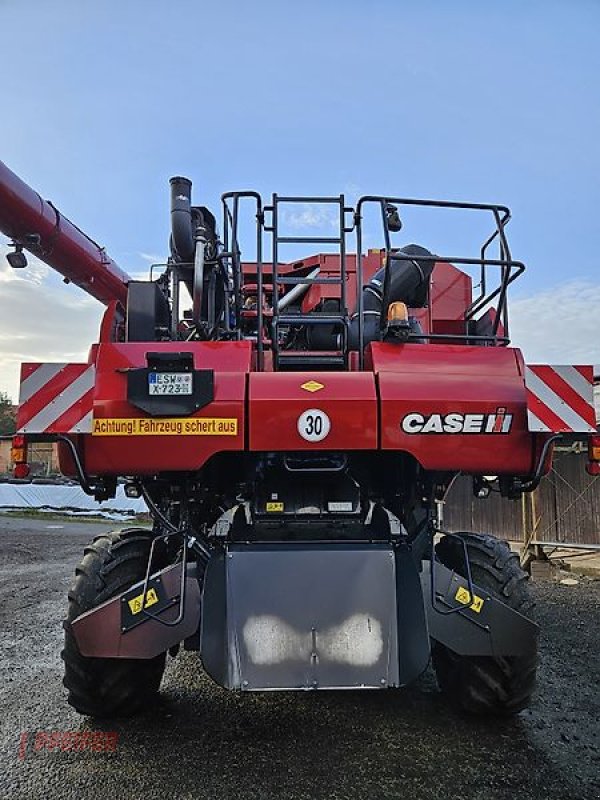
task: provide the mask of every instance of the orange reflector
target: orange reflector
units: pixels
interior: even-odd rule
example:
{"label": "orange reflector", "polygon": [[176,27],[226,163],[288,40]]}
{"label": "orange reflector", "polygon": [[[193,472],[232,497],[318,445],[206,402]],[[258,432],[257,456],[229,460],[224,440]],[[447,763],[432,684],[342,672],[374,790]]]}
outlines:
{"label": "orange reflector", "polygon": [[15,464],[27,462],[27,445],[25,437],[23,434],[17,434],[12,437],[11,458],[12,463]]}
{"label": "orange reflector", "polygon": [[11,460],[13,464],[25,462],[27,461],[27,456],[25,448],[17,448],[13,447],[11,450]]}
{"label": "orange reflector", "polygon": [[397,301],[389,304],[387,318],[389,323],[406,322],[408,321],[408,308],[404,302]]}
{"label": "orange reflector", "polygon": [[588,456],[590,461],[600,462],[600,435],[593,435],[589,437],[588,446]]}

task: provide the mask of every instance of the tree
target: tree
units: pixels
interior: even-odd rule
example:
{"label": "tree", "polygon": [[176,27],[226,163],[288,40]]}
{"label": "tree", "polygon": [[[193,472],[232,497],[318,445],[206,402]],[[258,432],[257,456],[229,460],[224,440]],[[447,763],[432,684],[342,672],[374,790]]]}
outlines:
{"label": "tree", "polygon": [[11,399],[7,393],[0,391],[0,435],[11,435],[15,433],[16,429],[16,410],[12,403]]}

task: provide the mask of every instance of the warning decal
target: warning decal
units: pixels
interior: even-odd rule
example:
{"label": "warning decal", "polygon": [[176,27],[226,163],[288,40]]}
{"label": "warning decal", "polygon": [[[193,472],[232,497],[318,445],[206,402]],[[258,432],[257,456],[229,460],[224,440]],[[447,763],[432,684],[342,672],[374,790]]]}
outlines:
{"label": "warning decal", "polygon": [[235,436],[238,432],[238,420],[234,418],[218,418],[193,417],[189,418],[137,418],[93,419],[92,435],[99,436],[196,435]]}
{"label": "warning decal", "polygon": [[[132,615],[136,615],[142,611],[142,603],[143,595],[141,594],[127,601]],[[155,589],[150,587],[146,594],[146,601],[143,608],[147,608],[159,602],[159,598]]]}
{"label": "warning decal", "polygon": [[474,593],[471,603],[471,596],[468,590],[463,587],[459,587],[454,598],[461,604],[467,606],[476,613],[480,613],[484,604],[484,599]]}

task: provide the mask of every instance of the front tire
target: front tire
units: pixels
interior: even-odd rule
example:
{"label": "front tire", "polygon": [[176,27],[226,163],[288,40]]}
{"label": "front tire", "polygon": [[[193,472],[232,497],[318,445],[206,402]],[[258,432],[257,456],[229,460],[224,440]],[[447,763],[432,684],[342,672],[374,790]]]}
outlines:
{"label": "front tire", "polygon": [[[459,709],[472,714],[509,716],[517,713],[528,706],[535,687],[537,662],[537,650],[527,655],[506,657],[474,656],[461,656],[438,642],[433,642],[432,661],[440,688]],[[521,568],[517,554],[512,552],[507,544],[489,535],[461,533],[460,537],[466,543],[473,583],[521,614],[531,616],[534,603],[527,575]],[[443,565],[466,578],[464,551],[460,541],[452,537],[443,537],[436,547],[436,555]]]}
{"label": "front tire", "polygon": [[64,623],[65,639],[62,655],[65,667],[63,683],[68,690],[68,702],[81,714],[94,717],[123,717],[133,715],[156,698],[164,670],[166,653],[149,660],[96,658],[86,657],[80,654],[70,625],[77,617],[127,589],[144,578],[152,540],[152,532],[144,529],[131,528],[97,536],[85,550],[83,559],[76,570],[76,576],[68,595],[68,612]]}

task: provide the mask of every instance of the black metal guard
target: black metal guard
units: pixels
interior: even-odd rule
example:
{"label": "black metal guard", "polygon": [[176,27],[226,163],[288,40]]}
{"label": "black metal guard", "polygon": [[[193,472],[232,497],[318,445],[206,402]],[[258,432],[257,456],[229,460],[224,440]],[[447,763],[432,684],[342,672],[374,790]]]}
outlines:
{"label": "black metal guard", "polygon": [[[278,286],[292,283],[309,285],[314,284],[336,284],[340,286],[340,314],[332,314],[322,315],[313,312],[299,316],[296,322],[306,324],[331,324],[338,325],[342,333],[341,350],[344,366],[348,368],[349,358],[347,343],[347,333],[349,318],[346,291],[347,273],[345,236],[348,230],[345,223],[345,215],[348,211],[343,194],[332,197],[284,196],[273,194],[271,206],[265,206],[265,211],[271,213],[271,225],[264,228],[272,234],[272,262],[273,298],[272,345],[274,370],[279,367],[280,355],[278,330],[280,325],[294,324],[290,317],[279,315],[279,305]],[[283,277],[278,274],[280,244],[335,244],[339,246],[340,266],[339,278],[297,278]],[[280,236],[279,231],[279,218],[278,207],[283,204],[331,204],[339,206],[339,236]]]}
{"label": "black metal guard", "polygon": [[[366,195],[359,199],[355,209],[346,206],[343,195],[331,197],[297,196],[293,197],[273,195],[271,205],[263,205],[260,194],[252,191],[223,193],[224,219],[224,251],[220,257],[231,265],[236,321],[240,320],[242,271],[240,249],[238,243],[238,223],[240,199],[253,198],[256,203],[257,253],[257,354],[257,370],[264,370],[264,316],[262,304],[263,280],[263,232],[272,234],[273,320],[271,338],[275,369],[279,355],[278,325],[283,323],[279,310],[278,286],[288,284],[339,283],[341,304],[339,319],[345,333],[348,325],[348,299],[346,295],[346,233],[356,233],[356,293],[355,304],[358,320],[358,350],[359,370],[364,368],[363,244],[363,212],[367,203],[379,206],[382,220],[387,268],[392,248],[387,212],[390,205],[483,211],[492,215],[495,229],[482,245],[479,258],[433,255],[420,255],[419,260],[480,267],[479,293],[465,310],[464,319],[466,324],[498,297],[497,310],[490,335],[418,333],[409,335],[408,340],[420,340],[506,345],[510,342],[507,300],[508,287],[525,269],[524,263],[513,259],[504,230],[511,217],[508,207],[498,204],[474,203]],[[279,244],[338,244],[340,248],[340,278],[304,278],[278,275]],[[280,236],[278,207],[285,203],[327,203],[339,205],[339,236]],[[500,280],[493,290],[488,291],[488,268],[499,268]],[[390,269],[385,269],[383,291],[383,309],[387,306],[390,283]],[[488,258],[488,250],[496,242],[500,258]],[[394,252],[394,259],[410,261],[415,257]],[[346,226],[346,214],[353,214],[353,225]],[[380,319],[382,336],[386,321],[383,314]],[[344,351],[344,361],[348,367],[348,353]],[[319,315],[315,314],[310,317],[317,324]],[[266,223],[266,213],[270,214],[270,224]],[[504,334],[499,336],[500,324]]]}
{"label": "black metal guard", "polygon": [[[254,199],[256,206],[256,236],[257,280],[257,367],[260,372],[264,367],[264,343],[263,338],[264,320],[262,303],[263,289],[263,275],[262,250],[264,223],[264,211],[261,195],[257,192],[250,190],[224,193],[221,197],[224,214],[224,227],[223,236],[224,251],[219,255],[224,264],[230,261],[232,270],[234,301],[234,310],[238,339],[241,335],[242,279],[241,252],[238,241],[239,201],[243,199]],[[233,201],[233,212],[229,207],[229,201]],[[229,314],[229,302],[225,311]]]}
{"label": "black metal guard", "polygon": [[538,486],[543,476],[544,465],[550,448],[554,443],[561,438],[561,434],[553,434],[544,442],[533,477],[527,481],[520,482],[516,485],[519,492],[530,492],[535,490]]}
{"label": "black metal guard", "polygon": [[[389,205],[410,206],[485,211],[490,212],[494,219],[495,229],[482,246],[479,258],[470,258],[434,255],[430,256],[419,256],[419,260],[425,261],[480,266],[480,294],[465,311],[465,323],[495,298],[499,296],[497,312],[490,336],[476,336],[449,334],[420,334],[409,337],[429,340],[442,339],[446,341],[486,341],[491,344],[505,344],[509,342],[507,295],[508,286],[526,269],[523,263],[512,259],[504,230],[511,217],[509,209],[505,206],[493,204],[469,203],[367,195],[358,200],[354,217],[357,242],[357,285],[362,288],[362,223],[364,206],[370,203],[380,206],[386,254],[382,307],[386,307],[389,294],[390,277],[389,260],[392,246],[386,211]],[[359,351],[359,363],[362,370],[364,362],[364,336],[362,290],[357,298]],[[486,267],[500,267],[500,285],[488,294],[486,283]],[[500,259],[486,258],[488,247],[497,239],[499,240]],[[412,261],[415,257],[394,252],[394,260]],[[504,336],[497,336],[501,322],[504,329]],[[381,316],[381,329],[385,328],[385,318]]]}
{"label": "black metal guard", "polygon": [[438,592],[436,591],[435,568],[436,561],[435,544],[433,537],[431,544],[430,568],[431,576],[430,586],[431,596],[431,604],[435,611],[443,615],[447,615],[459,612],[465,612],[474,600],[475,594],[472,578],[467,546],[465,541],[460,535],[436,529],[436,533],[441,533],[445,536],[458,540],[461,544],[463,551],[463,557],[465,568],[466,576],[463,576],[467,582],[467,590],[469,594],[469,605],[462,604],[442,609],[437,602],[438,598]]}
{"label": "black metal guard", "polygon": [[89,479],[83,467],[77,448],[72,439],[64,435],[59,434],[55,437],[57,441],[65,443],[68,447],[76,470],[78,481],[84,493],[90,496],[95,496],[96,492],[95,488]]}
{"label": "black metal guard", "polygon": [[[172,523],[160,510],[151,497],[146,487],[141,483],[140,490],[153,518],[167,528],[167,533],[155,537],[152,541],[141,594],[142,600],[141,614],[147,618],[152,619],[167,627],[173,627],[177,625],[183,620],[185,612],[186,580],[186,569],[188,561],[188,552],[190,548],[194,549],[199,558],[206,565],[211,556],[210,551],[196,536],[190,534],[185,527],[179,528]],[[178,610],[176,618],[170,621],[162,619],[159,615],[149,611],[145,607],[146,597],[150,580],[152,576],[152,564],[156,543],[174,535],[181,535],[182,543],[180,589],[178,599]]]}
{"label": "black metal guard", "polygon": [[162,540],[174,534],[168,533],[161,536],[155,537],[152,541],[145,575],[141,593],[142,598],[141,615],[148,619],[152,619],[166,627],[173,627],[179,624],[183,619],[185,611],[186,577],[187,555],[188,548],[187,543],[187,537],[182,533],[182,566],[178,599],[178,609],[176,619],[171,621],[162,619],[159,614],[148,611],[145,606],[148,587],[151,577],[151,569],[155,546],[158,540]]}

